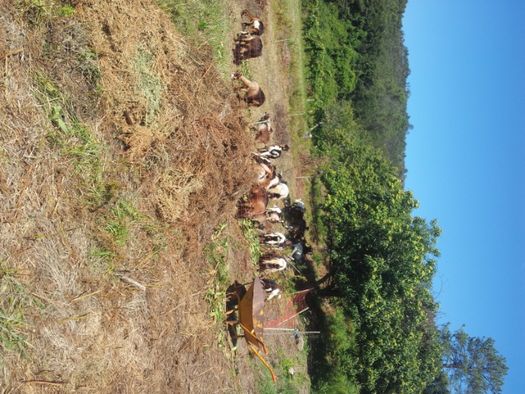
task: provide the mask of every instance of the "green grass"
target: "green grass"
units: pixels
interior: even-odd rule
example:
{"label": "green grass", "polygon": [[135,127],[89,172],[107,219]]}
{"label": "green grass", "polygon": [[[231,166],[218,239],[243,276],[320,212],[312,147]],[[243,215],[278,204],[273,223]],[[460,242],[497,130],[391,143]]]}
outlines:
{"label": "green grass", "polygon": [[50,20],[51,18],[60,17],[66,18],[74,15],[76,10],[74,6],[63,1],[55,0],[18,0],[16,5],[18,9],[31,25],[36,26],[41,25]]}
{"label": "green grass", "polygon": [[[225,319],[225,305],[226,289],[229,284],[229,269],[227,259],[229,244],[229,240],[223,233],[226,228],[226,224],[221,224],[215,231],[210,241],[205,248],[205,255],[211,267],[211,271],[213,275],[205,294],[205,298],[209,305],[210,309],[210,315],[215,323],[222,323]],[[221,329],[221,337],[219,341],[221,344],[224,334]]]}
{"label": "green grass", "polygon": [[[307,374],[303,372],[299,372],[298,369],[306,369],[307,359],[305,352],[290,355],[289,349],[277,349],[279,362],[272,366],[277,376],[277,381],[273,383],[270,373],[262,364],[259,360],[255,358],[251,361],[252,367],[255,371],[256,388],[258,393],[265,394],[294,394],[300,392],[309,391],[310,385],[310,381]],[[290,367],[295,369],[294,375],[290,374]]]}
{"label": "green grass", "polygon": [[135,207],[127,200],[119,200],[110,211],[110,215],[107,222],[104,226],[104,231],[108,233],[112,238],[115,244],[120,247],[124,246],[128,240],[130,230],[130,226],[137,222],[141,217],[141,215]]}
{"label": "green grass", "polygon": [[91,260],[91,264],[95,272],[111,275],[115,272],[116,268],[115,262],[116,256],[115,252],[103,246],[98,246],[90,249],[89,255]]}
{"label": "green grass", "polygon": [[44,306],[26,291],[25,287],[17,280],[17,271],[9,265],[7,261],[0,261],[0,365],[2,360],[2,353],[8,351],[15,351],[23,354],[29,345],[24,332],[28,329],[25,317],[27,311],[34,306],[42,308]]}
{"label": "green grass", "polygon": [[75,7],[70,4],[66,4],[61,6],[60,6],[58,10],[58,15],[64,17],[69,17],[75,14]]}
{"label": "green grass", "polygon": [[257,266],[260,258],[262,254],[261,247],[259,240],[258,232],[254,225],[252,221],[248,219],[242,219],[241,222],[241,228],[243,232],[245,238],[248,243],[250,252],[251,260],[255,267]]}
{"label": "green grass", "polygon": [[80,181],[79,184],[82,194],[86,195],[87,204],[93,207],[97,207],[110,200],[112,193],[112,186],[104,182],[104,171],[102,161],[103,145],[92,133],[87,126],[82,124],[77,117],[66,99],[62,94],[56,84],[43,73],[37,72],[35,76],[35,84],[37,88],[37,97],[42,104],[53,127],[48,133],[47,138],[51,146],[55,147],[66,157],[71,159]]}
{"label": "green grass", "polygon": [[129,234],[129,230],[126,224],[119,220],[114,220],[109,222],[105,225],[104,230],[111,235],[115,243],[119,246],[124,246],[128,238]]}
{"label": "green grass", "polygon": [[[119,255],[128,242],[132,229],[140,227],[143,230],[152,238],[156,236],[158,231],[151,223],[152,219],[145,215],[141,214],[135,206],[128,200],[121,198],[115,202],[112,208],[102,217],[99,232],[105,234],[105,236],[99,236],[97,240],[97,246],[91,249],[90,253],[91,263],[96,272],[112,275],[116,269]],[[163,249],[160,247],[157,252]]]}
{"label": "green grass", "polygon": [[239,67],[240,69],[240,73],[246,78],[251,80],[252,78],[252,76],[251,71],[249,66],[248,61],[242,61]]}
{"label": "green grass", "polygon": [[157,2],[170,16],[177,29],[191,41],[191,44],[199,46],[205,45],[209,45],[212,50],[214,59],[219,69],[224,77],[228,79],[229,61],[229,57],[228,52],[231,44],[226,42],[230,28],[229,24],[228,5],[226,0],[157,0]]}
{"label": "green grass", "polygon": [[304,132],[307,128],[307,101],[305,72],[304,44],[302,31],[301,4],[301,0],[279,0],[272,3],[272,8],[274,11],[277,22],[278,39],[282,42],[281,46],[286,44],[290,53],[290,61],[288,73],[290,80],[289,104],[290,108],[289,113],[289,125],[292,132],[292,153],[301,151],[305,147],[309,149],[309,141],[303,138]]}

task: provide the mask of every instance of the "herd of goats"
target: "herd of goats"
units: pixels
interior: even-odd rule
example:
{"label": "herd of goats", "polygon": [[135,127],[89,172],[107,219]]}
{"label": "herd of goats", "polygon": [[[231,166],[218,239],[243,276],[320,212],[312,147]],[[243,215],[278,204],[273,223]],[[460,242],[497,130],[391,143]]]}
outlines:
{"label": "herd of goats", "polygon": [[[272,280],[264,277],[268,274],[285,270],[289,265],[293,266],[293,261],[301,261],[308,248],[304,241],[304,234],[306,230],[306,224],[304,218],[305,206],[301,200],[296,200],[292,203],[289,196],[289,188],[273,162],[289,149],[288,145],[271,144],[273,131],[270,116],[267,112],[261,118],[249,127],[253,131],[258,148],[252,155],[256,168],[257,178],[247,194],[241,198],[238,204],[237,217],[250,219],[255,222],[261,231],[259,235],[261,244],[266,248],[259,261],[259,269],[267,299],[280,296],[280,287]],[[264,31],[264,23],[258,18],[245,10],[241,13],[243,30],[237,35],[233,52],[234,56],[234,63],[238,65],[244,60],[260,56],[262,52],[262,43],[261,36]],[[246,102],[249,107],[260,107],[265,102],[265,95],[257,82],[249,80],[238,72],[232,74],[232,79],[240,81],[240,98]],[[267,231],[275,225],[283,226],[285,234],[280,231]],[[273,203],[269,208],[269,202],[283,201],[282,209]],[[285,250],[288,246],[294,249],[290,255],[285,255]]]}

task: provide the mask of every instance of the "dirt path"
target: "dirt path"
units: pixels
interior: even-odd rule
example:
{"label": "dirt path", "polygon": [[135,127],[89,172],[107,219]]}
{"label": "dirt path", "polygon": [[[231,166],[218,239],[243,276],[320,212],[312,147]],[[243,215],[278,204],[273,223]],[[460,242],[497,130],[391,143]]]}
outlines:
{"label": "dirt path", "polygon": [[[237,32],[241,30],[241,19],[240,15],[243,9],[248,9],[250,13],[261,17],[265,24],[265,31],[262,37],[264,46],[262,57],[246,60],[252,79],[259,83],[266,95],[266,101],[261,107],[247,110],[248,122],[255,122],[265,112],[270,113],[275,131],[271,143],[291,145],[291,137],[289,127],[289,112],[290,78],[288,74],[290,59],[290,54],[284,39],[279,38],[275,9],[279,6],[278,1],[272,2],[249,0],[242,1],[230,1],[233,29],[230,34],[232,44]],[[258,393],[257,381],[268,378],[260,378],[265,371],[258,361],[250,358],[244,341],[240,341],[236,359],[237,383],[241,393]],[[278,370],[283,359],[290,358],[299,353],[292,335],[273,335],[266,337],[265,341],[270,349],[269,359]],[[278,170],[289,184],[292,198],[298,198],[295,179],[298,173],[294,165],[290,154],[285,153],[282,157],[275,161]],[[279,322],[285,314],[290,312],[289,298],[280,300],[272,300],[271,304],[265,307],[269,309],[266,314],[274,317]],[[308,392],[307,386],[297,386],[293,388],[299,392]],[[297,372],[306,374],[306,370],[300,366],[294,365]],[[287,232],[282,226],[274,225],[272,230]],[[232,62],[231,72],[239,70]],[[275,204],[283,207],[281,202]],[[275,276],[278,281],[281,276]],[[250,274],[246,278],[251,279]]]}
{"label": "dirt path", "polygon": [[[248,67],[254,80],[259,83],[266,95],[266,102],[260,107],[249,111],[249,121],[255,121],[265,112],[270,113],[275,129],[272,143],[283,144],[290,144],[291,140],[288,120],[289,112],[289,105],[290,79],[288,75],[288,65],[290,61],[290,54],[284,40],[279,38],[276,16],[273,11],[278,5],[278,1],[271,2],[252,0],[245,0],[241,1],[229,1],[232,12],[234,28],[230,35],[232,44],[237,32],[241,30],[241,19],[240,15],[243,9],[247,9],[255,15],[260,15],[265,23],[265,31],[262,37],[263,41],[263,53],[260,57],[247,60]],[[285,154],[276,163],[293,190],[295,183],[295,173],[290,155]],[[238,69],[232,64],[232,72]]]}

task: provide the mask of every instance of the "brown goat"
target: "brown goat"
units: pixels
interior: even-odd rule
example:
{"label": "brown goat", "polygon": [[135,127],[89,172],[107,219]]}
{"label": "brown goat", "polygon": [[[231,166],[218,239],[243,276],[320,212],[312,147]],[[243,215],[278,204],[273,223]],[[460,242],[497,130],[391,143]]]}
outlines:
{"label": "brown goat", "polygon": [[239,33],[236,38],[234,52],[234,64],[239,65],[243,59],[244,60],[258,57],[262,55],[263,44],[261,38],[258,36],[253,36],[247,33]]}
{"label": "brown goat", "polygon": [[249,106],[253,106],[258,107],[262,105],[265,101],[265,95],[263,91],[257,82],[249,80],[243,76],[238,72],[237,72],[232,75],[232,78],[240,80],[243,84],[243,86],[240,90],[245,92],[243,99]]}
{"label": "brown goat", "polygon": [[251,128],[255,133],[255,140],[261,143],[266,144],[270,141],[273,130],[271,123],[270,116],[268,113],[265,113],[256,123],[251,126]]}
{"label": "brown goat", "polygon": [[251,34],[261,36],[264,32],[264,25],[260,18],[256,16],[250,14],[248,10],[244,9],[241,14],[241,17],[246,19],[249,22],[242,22],[242,28]]}
{"label": "brown goat", "polygon": [[250,189],[247,200],[239,203],[238,207],[237,218],[253,218],[264,214],[269,200],[268,195],[264,186],[259,185],[255,185]]}
{"label": "brown goat", "polygon": [[257,166],[258,177],[257,182],[260,185],[266,188],[272,187],[276,181],[272,182],[277,175],[276,167],[272,165],[265,164],[264,162],[258,162],[256,166]]}

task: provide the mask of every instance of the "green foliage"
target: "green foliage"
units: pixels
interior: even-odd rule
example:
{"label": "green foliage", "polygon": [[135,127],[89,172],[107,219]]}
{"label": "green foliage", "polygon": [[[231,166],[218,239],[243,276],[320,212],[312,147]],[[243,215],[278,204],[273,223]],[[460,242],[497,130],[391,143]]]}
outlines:
{"label": "green foliage", "polygon": [[[313,136],[317,155],[331,159],[320,171],[313,193],[324,197],[319,210],[314,216],[317,226],[326,237],[330,258],[330,283],[319,293],[340,300],[340,311],[326,322],[329,334],[322,353],[329,368],[321,368],[315,383],[319,392],[348,392],[347,386],[355,381],[363,392],[422,392],[440,373],[441,344],[434,320],[437,306],[430,289],[439,252],[434,245],[441,231],[434,220],[429,223],[411,214],[418,202],[404,189],[400,177],[403,173],[405,135],[409,126],[406,112],[408,64],[401,29],[401,18],[406,4],[405,0],[373,0],[365,2],[354,0],[318,0],[303,3],[306,13],[304,28],[308,80],[313,98],[314,122],[318,124]],[[352,329],[346,327],[348,321],[352,321]]]}
{"label": "green foliage", "polygon": [[110,200],[112,194],[111,185],[104,183],[103,174],[103,167],[101,159],[103,146],[92,133],[87,126],[83,125],[76,116],[66,98],[62,94],[56,84],[43,73],[38,73],[34,76],[37,87],[37,97],[42,104],[54,129],[48,133],[48,142],[55,147],[64,155],[71,158],[80,180],[79,184],[81,191],[86,194],[88,204],[95,208]]}
{"label": "green foliage", "polygon": [[[356,382],[362,391],[387,393],[448,392],[449,382],[458,389],[468,388],[468,392],[499,391],[507,369],[503,358],[495,352],[491,339],[468,338],[467,334],[449,335],[449,341],[442,341],[434,320],[438,307],[432,296],[431,287],[439,252],[435,245],[441,231],[435,222],[412,215],[418,203],[403,187],[405,136],[410,127],[406,107],[409,93],[406,82],[409,71],[401,23],[407,0],[316,0],[303,3],[305,11],[304,32],[307,67],[306,73],[312,98],[311,107],[315,153],[330,162],[319,170],[311,185],[315,210],[312,214],[316,232],[314,239],[326,241],[329,252],[329,284],[319,291],[319,295],[330,296],[340,311],[324,323],[328,334],[314,359],[314,383],[319,392],[347,392],[349,383]],[[458,356],[458,348],[463,349],[461,359],[446,363],[448,376],[442,372],[442,357]],[[344,327],[352,321],[352,328]]]}
{"label": "green foliage", "polygon": [[[412,216],[412,211],[418,204],[409,191],[404,191],[395,169],[375,148],[352,137],[342,129],[335,128],[321,143],[321,153],[332,156],[332,161],[324,168],[321,179],[326,190],[326,197],[322,205],[322,219],[328,231],[332,282],[324,291],[326,295],[334,295],[344,301],[344,313],[354,322],[356,331],[355,360],[338,357],[338,363],[350,381],[355,378],[362,389],[368,392],[420,392],[439,374],[441,349],[433,319],[437,308],[431,293],[431,282],[435,271],[436,257],[440,254],[434,245],[440,232],[435,221],[428,223],[422,218]],[[334,336],[332,342],[345,345],[340,336]]]}
{"label": "green foliage", "polygon": [[443,366],[448,375],[451,385],[456,392],[479,393],[501,393],[505,375],[508,371],[505,358],[499,354],[495,347],[495,341],[491,338],[486,338],[470,337],[462,328],[451,334],[448,324],[441,329],[441,339],[444,347]]}
{"label": "green foliage", "polygon": [[307,55],[307,80],[311,88],[314,101],[313,105],[314,109],[319,116],[325,106],[332,104],[337,100],[347,98],[354,89],[356,84],[355,63],[357,54],[352,46],[349,29],[349,25],[339,18],[337,6],[320,0],[303,3],[308,13],[304,21],[304,29],[305,51]]}
{"label": "green foliage", "polygon": [[365,2],[350,0],[317,0],[303,3],[306,13],[304,20],[305,49],[307,56],[307,77],[313,100],[312,107],[315,122],[323,121],[328,107],[334,104],[349,101],[355,110],[356,116],[371,142],[383,151],[393,164],[397,166],[399,176],[404,173],[405,136],[409,128],[408,116],[406,110],[408,95],[406,80],[409,73],[407,55],[401,28],[401,20],[406,1],[402,0],[373,0]]}
{"label": "green foliage", "polygon": [[317,361],[314,372],[315,392],[323,394],[342,393],[340,394],[358,393],[360,388],[355,384],[356,358],[356,344],[355,331],[344,314],[341,308],[337,308],[335,314],[327,317],[323,331],[325,334],[321,339],[322,359]]}
{"label": "green foliage", "polygon": [[447,375],[443,371],[434,379],[435,380],[431,383],[424,389],[423,394],[450,394],[449,387],[449,380]]}
{"label": "green foliage", "polygon": [[60,16],[67,17],[72,16],[75,12],[75,7],[70,4],[67,4],[60,6],[58,10],[58,15]]}
{"label": "green foliage", "polygon": [[28,293],[22,283],[17,280],[17,271],[6,261],[0,259],[0,364],[2,360],[2,353],[6,351],[14,351],[23,353],[29,344],[23,332],[28,328],[25,318],[27,310],[34,306],[43,307],[30,293]]}
{"label": "green foliage", "polygon": [[260,258],[262,254],[259,238],[258,232],[254,224],[251,220],[247,219],[243,219],[241,222],[241,228],[243,232],[244,236],[248,243],[250,251],[251,260],[253,265],[257,267]]}
{"label": "green foliage", "polygon": [[[229,246],[229,241],[227,237],[222,234],[226,227],[226,224],[221,224],[215,231],[212,237],[211,242],[206,245],[205,250],[205,255],[211,266],[212,277],[205,295],[205,298],[210,307],[210,315],[216,323],[225,321],[225,305],[226,289],[229,283],[229,268],[227,262],[227,257]],[[221,336],[220,341],[223,341]]]}

